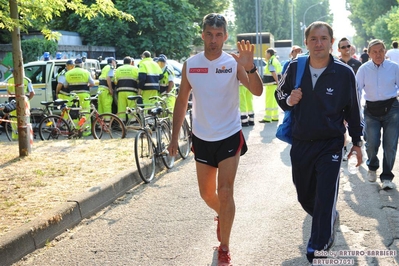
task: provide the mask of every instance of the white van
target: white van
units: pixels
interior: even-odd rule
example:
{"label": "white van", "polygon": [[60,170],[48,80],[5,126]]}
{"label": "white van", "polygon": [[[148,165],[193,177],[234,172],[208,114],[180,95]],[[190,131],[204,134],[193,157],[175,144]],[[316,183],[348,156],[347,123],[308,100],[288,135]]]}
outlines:
{"label": "white van", "polygon": [[[44,108],[40,103],[42,101],[51,101],[55,100],[55,92],[57,84],[57,75],[64,69],[68,59],[59,59],[61,60],[38,61],[30,62],[24,65],[25,76],[31,80],[35,93],[35,95],[30,102],[31,108]],[[83,67],[93,74],[91,75],[95,81],[96,86],[90,88],[90,93],[95,96],[98,86],[97,72],[98,74],[101,69],[98,60],[94,59],[85,59]],[[4,96],[7,95],[7,88],[6,84],[1,84],[0,87],[0,102],[4,102],[8,100],[8,98]],[[10,75],[3,83],[7,83]]]}

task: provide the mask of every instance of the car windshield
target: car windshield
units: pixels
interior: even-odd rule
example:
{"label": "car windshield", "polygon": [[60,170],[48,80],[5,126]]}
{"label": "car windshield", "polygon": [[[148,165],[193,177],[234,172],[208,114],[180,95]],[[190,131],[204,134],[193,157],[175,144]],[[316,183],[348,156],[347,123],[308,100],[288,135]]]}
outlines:
{"label": "car windshield", "polygon": [[46,71],[45,73],[46,65],[34,65],[36,66],[32,66],[26,67],[24,68],[25,76],[29,78],[32,82],[32,84],[43,83],[45,83],[45,77]]}

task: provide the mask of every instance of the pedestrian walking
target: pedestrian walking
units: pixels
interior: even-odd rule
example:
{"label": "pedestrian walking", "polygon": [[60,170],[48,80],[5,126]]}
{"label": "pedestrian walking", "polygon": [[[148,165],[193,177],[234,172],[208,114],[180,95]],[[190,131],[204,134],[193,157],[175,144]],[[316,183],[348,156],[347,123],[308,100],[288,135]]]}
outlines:
{"label": "pedestrian walking", "polygon": [[299,88],[295,89],[295,79],[298,63],[297,59],[290,64],[275,94],[279,106],[284,110],[292,110],[292,132],[293,140],[290,153],[291,158],[293,181],[297,191],[298,200],[303,208],[312,218],[312,223],[310,237],[306,250],[307,259],[312,262],[315,257],[315,251],[325,251],[331,248],[335,240],[335,231],[339,223],[338,214],[336,207],[345,130],[344,119],[349,123],[349,133],[352,138],[353,146],[350,152],[357,151],[358,167],[362,161],[361,145],[362,123],[354,73],[350,67],[333,57],[330,53],[334,40],[332,27],[324,22],[317,21],[309,25],[305,31],[305,43],[309,53]]}
{"label": "pedestrian walking", "polygon": [[392,49],[388,50],[386,53],[386,58],[398,64],[399,64],[399,50],[398,46],[399,46],[397,41],[393,41],[391,45],[392,45]]}
{"label": "pedestrian walking", "polygon": [[298,55],[302,54],[302,52],[303,52],[301,47],[297,45],[293,45],[291,49],[290,55],[290,60],[287,61],[284,65],[282,70],[282,74],[284,74],[290,62],[296,58],[297,58]]}
{"label": "pedestrian walking", "polygon": [[362,64],[366,63],[369,59],[369,56],[367,52],[367,48],[365,48],[364,47],[363,52],[360,57],[360,60]]}
{"label": "pedestrian walking", "polygon": [[122,120],[126,122],[126,114],[123,112],[126,112],[126,107],[135,108],[135,101],[129,100],[127,97],[137,95],[138,89],[138,67],[133,65],[134,63],[133,59],[128,56],[123,59],[123,65],[117,68],[115,72],[115,77],[114,79],[116,87],[118,102],[117,104],[118,108],[118,115]]}
{"label": "pedestrian walking", "polygon": [[[371,60],[361,66],[358,71],[356,77],[358,84],[359,93],[361,93],[366,101],[364,112],[365,125],[364,132],[365,147],[368,158],[366,162],[368,169],[367,177],[370,182],[375,182],[377,178],[377,171],[380,166],[380,162],[377,156],[381,141],[383,150],[382,171],[379,177],[382,183],[382,189],[392,189],[396,187],[392,181],[394,177],[392,170],[394,165],[397,149],[399,133],[399,105],[397,97],[397,86],[399,86],[399,65],[390,60],[385,60],[385,55],[386,49],[383,41],[377,39],[370,41],[368,47],[368,52]],[[382,140],[381,137],[381,128],[382,130]]]}
{"label": "pedestrian walking", "polygon": [[268,48],[266,52],[265,58],[267,62],[264,71],[265,95],[265,114],[263,119],[258,122],[263,123],[269,123],[273,121],[278,121],[279,117],[278,109],[278,105],[274,96],[275,91],[280,77],[281,77],[282,67],[275,54],[275,50],[272,48]]}
{"label": "pedestrian walking", "polygon": [[[356,59],[352,57],[350,52],[351,44],[349,40],[345,36],[338,41],[338,50],[340,53],[340,61],[350,66],[353,70],[356,75],[357,71],[361,65],[361,62]],[[344,150],[343,161],[347,161],[351,143],[350,142],[348,132],[347,130],[345,134],[346,142],[345,140],[346,145],[344,146]],[[345,125],[347,125],[346,121],[345,123],[344,121]]]}
{"label": "pedestrian walking", "polygon": [[352,46],[349,40],[345,37],[344,37],[340,39],[338,43],[338,51],[339,51],[341,55],[340,60],[344,63],[350,66],[356,74],[358,72],[357,71],[361,65],[361,62],[358,60],[352,57],[350,51]]}
{"label": "pedestrian walking", "polygon": [[216,212],[217,228],[217,236],[220,243],[218,250],[218,265],[231,265],[230,249],[230,236],[235,214],[235,206],[233,194],[234,188],[234,183],[240,156],[246,153],[247,148],[241,127],[239,104],[239,86],[240,82],[254,94],[258,96],[262,94],[263,86],[262,81],[253,62],[254,50],[254,45],[247,41],[237,43],[239,53],[230,55],[222,50],[224,42],[228,39],[227,22],[223,15],[212,13],[204,17],[202,23],[202,37],[204,45],[204,51],[188,59],[183,65],[182,80],[174,111],[173,122],[172,140],[168,148],[169,153],[173,156],[177,155],[179,131],[185,117],[190,94],[192,90],[193,103],[192,110],[193,126],[193,149],[196,162],[197,177],[200,194],[207,205]]}

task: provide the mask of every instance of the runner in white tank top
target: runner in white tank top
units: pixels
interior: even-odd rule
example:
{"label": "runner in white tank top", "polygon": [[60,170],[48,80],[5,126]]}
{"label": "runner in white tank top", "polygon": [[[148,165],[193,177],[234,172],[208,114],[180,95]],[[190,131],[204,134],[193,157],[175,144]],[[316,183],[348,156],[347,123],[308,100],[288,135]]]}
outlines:
{"label": "runner in white tank top", "polygon": [[202,23],[202,37],[204,44],[204,52],[196,55],[188,59],[183,66],[182,77],[178,95],[174,109],[172,139],[168,149],[170,155],[176,156],[178,147],[179,132],[187,111],[187,103],[192,90],[193,96],[193,147],[195,155],[198,185],[201,196],[208,206],[216,212],[217,228],[217,234],[220,245],[218,249],[218,265],[231,265],[231,259],[229,249],[230,236],[235,212],[235,206],[233,194],[235,177],[241,153],[245,149],[244,145],[245,141],[242,136],[239,108],[239,81],[254,94],[260,96],[263,90],[262,81],[253,62],[254,50],[254,45],[244,41],[237,43],[238,54],[229,55],[223,52],[223,45],[227,38],[227,20],[221,15],[212,13],[205,16]]}
{"label": "runner in white tank top", "polygon": [[193,103],[193,133],[200,139],[208,141],[215,141],[224,139],[232,135],[241,129],[239,106],[239,81],[237,78],[237,63],[233,57],[224,52],[220,57],[214,60],[208,60],[203,52],[188,59],[186,63],[186,72],[187,78],[192,87]]}

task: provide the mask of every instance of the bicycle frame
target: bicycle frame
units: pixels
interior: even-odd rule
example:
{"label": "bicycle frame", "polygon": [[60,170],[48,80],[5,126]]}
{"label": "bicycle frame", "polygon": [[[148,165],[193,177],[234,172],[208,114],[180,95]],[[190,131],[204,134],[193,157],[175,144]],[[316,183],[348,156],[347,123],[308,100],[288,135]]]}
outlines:
{"label": "bicycle frame", "polygon": [[[135,96],[129,96],[128,99],[136,102],[136,108],[126,107],[126,114],[132,117],[128,119],[128,120],[126,124],[126,129],[137,130],[143,129],[145,127],[146,123],[146,116],[144,115],[145,111],[148,111],[152,109],[158,105],[148,104],[137,104],[138,100],[142,100],[142,96],[141,95],[137,95]],[[138,121],[139,125],[132,125],[132,121]]]}

